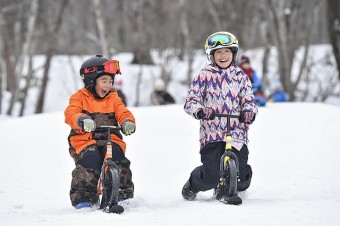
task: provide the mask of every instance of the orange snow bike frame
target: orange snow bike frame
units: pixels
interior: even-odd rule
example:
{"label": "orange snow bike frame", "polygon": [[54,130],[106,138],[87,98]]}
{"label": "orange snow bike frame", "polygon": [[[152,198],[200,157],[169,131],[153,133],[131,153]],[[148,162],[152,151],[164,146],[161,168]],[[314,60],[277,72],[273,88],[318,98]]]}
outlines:
{"label": "orange snow bike frame", "polygon": [[[100,205],[100,209],[103,209],[104,212],[121,213],[125,210],[118,204],[118,199],[120,180],[120,171],[118,167],[111,158],[113,158],[112,149],[111,134],[111,130],[121,130],[121,126],[101,126],[95,130],[98,131],[107,131],[107,135],[106,152],[103,165],[102,165],[100,177],[98,181],[97,190],[98,195],[102,196]],[[107,180],[111,183],[106,182]]]}

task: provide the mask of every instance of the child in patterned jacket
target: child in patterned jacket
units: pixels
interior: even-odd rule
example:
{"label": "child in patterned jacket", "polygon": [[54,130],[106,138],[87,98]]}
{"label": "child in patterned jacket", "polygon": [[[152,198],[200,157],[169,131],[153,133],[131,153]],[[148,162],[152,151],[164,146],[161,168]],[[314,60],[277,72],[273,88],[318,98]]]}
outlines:
{"label": "child in patterned jacket", "polygon": [[202,165],[197,167],[192,171],[189,179],[185,184],[182,190],[182,196],[187,200],[194,200],[198,192],[212,189],[217,187],[219,179],[219,169],[220,159],[225,150],[226,118],[222,117],[215,117],[215,113],[231,114],[240,115],[239,119],[231,119],[231,131],[233,140],[232,147],[232,152],[238,157],[239,163],[239,175],[238,190],[241,191],[245,190],[249,187],[252,175],[252,171],[251,167],[248,163],[248,133],[249,125],[254,121],[258,111],[252,89],[251,81],[236,64],[239,47],[237,38],[231,33],[222,31],[211,34],[207,39],[205,43],[205,50],[209,61],[201,70],[198,75],[194,77],[185,102],[184,109],[187,113],[200,121],[200,152]]}

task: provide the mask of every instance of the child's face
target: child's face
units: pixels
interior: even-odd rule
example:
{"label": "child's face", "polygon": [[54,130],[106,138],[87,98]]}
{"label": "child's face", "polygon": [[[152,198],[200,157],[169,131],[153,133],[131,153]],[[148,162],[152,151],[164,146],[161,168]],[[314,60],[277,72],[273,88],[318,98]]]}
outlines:
{"label": "child's face", "polygon": [[250,68],[250,64],[249,63],[246,63],[242,64],[242,67],[246,69],[249,69]]}
{"label": "child's face", "polygon": [[232,51],[228,48],[220,48],[222,49],[218,49],[215,51],[213,56],[214,56],[215,63],[221,68],[227,68],[231,63],[233,59],[233,55]]}
{"label": "child's face", "polygon": [[100,77],[96,80],[96,83],[95,90],[98,95],[98,96],[103,97],[112,89],[113,81],[112,77],[108,75],[104,75]]}

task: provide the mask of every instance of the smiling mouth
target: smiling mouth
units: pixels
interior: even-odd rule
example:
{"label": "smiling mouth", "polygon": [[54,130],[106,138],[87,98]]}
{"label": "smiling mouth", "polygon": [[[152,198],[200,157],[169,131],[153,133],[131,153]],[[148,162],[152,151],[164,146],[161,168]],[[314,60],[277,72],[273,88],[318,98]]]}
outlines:
{"label": "smiling mouth", "polygon": [[103,90],[100,92],[104,95],[105,95],[110,91]]}

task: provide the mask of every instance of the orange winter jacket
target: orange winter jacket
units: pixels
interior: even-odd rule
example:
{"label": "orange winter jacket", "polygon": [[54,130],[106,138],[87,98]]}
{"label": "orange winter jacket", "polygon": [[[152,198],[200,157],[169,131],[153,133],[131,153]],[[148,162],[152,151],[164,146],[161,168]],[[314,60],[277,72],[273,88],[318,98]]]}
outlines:
{"label": "orange winter jacket", "polygon": [[[97,144],[98,139],[105,140],[105,134],[99,134],[100,136],[96,133],[86,133],[78,126],[77,121],[79,117],[88,115],[95,121],[97,126],[104,125],[121,125],[124,121],[128,120],[135,123],[135,119],[131,112],[127,109],[118,95],[117,92],[110,92],[107,96],[102,99],[96,99],[86,88],[82,88],[75,93],[70,97],[69,104],[64,113],[65,117],[65,123],[71,126],[71,132],[69,136],[70,152],[72,156],[71,149],[75,151],[75,154],[79,154],[84,148],[92,144]],[[111,141],[119,145],[125,154],[126,146],[119,131],[114,131],[111,135]]]}

